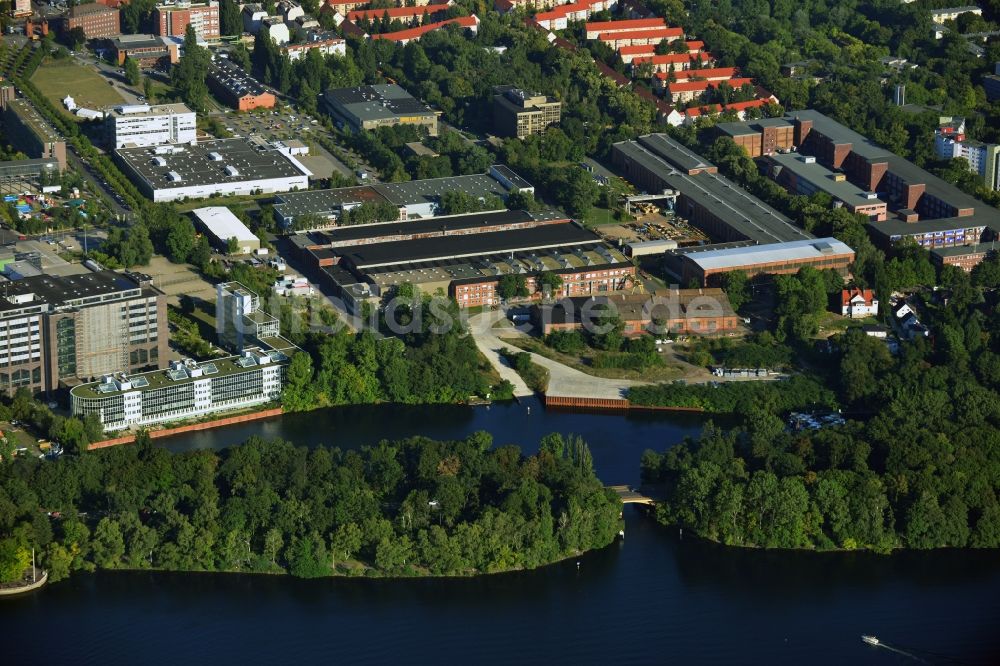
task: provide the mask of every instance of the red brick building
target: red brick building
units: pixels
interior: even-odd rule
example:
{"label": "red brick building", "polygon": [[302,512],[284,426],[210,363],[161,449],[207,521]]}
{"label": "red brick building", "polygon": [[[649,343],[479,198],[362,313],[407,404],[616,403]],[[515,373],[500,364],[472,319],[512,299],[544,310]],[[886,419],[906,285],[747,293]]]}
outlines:
{"label": "red brick building", "polygon": [[199,38],[206,40],[219,39],[220,33],[219,3],[215,0],[201,4],[192,4],[187,6],[161,5],[156,7],[154,14],[154,25],[158,36],[177,36],[182,38],[185,34],[187,25],[191,24]]}
{"label": "red brick building", "polygon": [[88,39],[113,37],[120,34],[120,17],[119,10],[98,4],[85,4],[71,8],[63,22],[63,31],[68,32],[78,27],[82,28]]}
{"label": "red brick building", "polygon": [[637,335],[647,332],[678,334],[710,334],[734,331],[741,327],[741,319],[733,310],[723,290],[719,288],[677,289],[649,294],[627,294],[623,293],[587,298],[565,298],[555,303],[535,306],[532,312],[532,320],[544,336],[554,331],[576,330],[597,324],[609,309],[623,320],[625,335]]}

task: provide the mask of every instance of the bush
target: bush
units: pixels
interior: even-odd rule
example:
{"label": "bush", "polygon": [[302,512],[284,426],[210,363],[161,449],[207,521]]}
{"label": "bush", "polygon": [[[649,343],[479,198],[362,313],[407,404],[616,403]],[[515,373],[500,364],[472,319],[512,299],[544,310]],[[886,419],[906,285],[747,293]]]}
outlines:
{"label": "bush", "polygon": [[559,352],[569,354],[577,354],[584,350],[586,346],[586,342],[583,335],[580,331],[573,330],[569,331],[554,331],[547,336],[545,340],[545,344]]}

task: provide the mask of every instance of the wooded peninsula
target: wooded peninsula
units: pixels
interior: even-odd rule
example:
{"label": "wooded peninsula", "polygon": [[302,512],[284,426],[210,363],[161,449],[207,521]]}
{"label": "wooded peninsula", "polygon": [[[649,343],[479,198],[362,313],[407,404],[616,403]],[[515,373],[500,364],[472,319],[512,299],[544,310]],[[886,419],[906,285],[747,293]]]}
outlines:
{"label": "wooded peninsula", "polygon": [[285,573],[304,578],[331,576],[465,576],[534,568],[611,544],[621,528],[621,501],[594,476],[590,451],[582,439],[546,435],[537,454],[526,457],[516,445],[493,448],[490,434],[478,432],[461,441],[437,441],[417,437],[354,450],[297,447],[285,441],[252,438],[242,445],[220,451],[197,451],[176,454],[151,446],[147,436],[136,444],[48,462],[22,457],[0,467],[0,531],[9,536],[0,541],[0,578],[15,581],[30,564],[31,548],[35,548],[53,583],[81,570],[112,569]]}

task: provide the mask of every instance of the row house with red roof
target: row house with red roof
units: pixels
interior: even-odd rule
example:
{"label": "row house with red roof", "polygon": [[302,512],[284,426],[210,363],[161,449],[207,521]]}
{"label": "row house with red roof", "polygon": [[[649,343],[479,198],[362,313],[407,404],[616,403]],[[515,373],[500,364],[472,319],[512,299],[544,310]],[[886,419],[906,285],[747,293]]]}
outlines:
{"label": "row house with red roof", "polygon": [[460,17],[438,22],[424,24],[412,28],[388,33],[374,34],[369,37],[373,40],[388,40],[405,45],[410,42],[419,40],[422,36],[432,31],[440,29],[452,24],[457,25],[476,35],[480,21],[476,15]]}
{"label": "row house with red roof", "polygon": [[602,11],[615,9],[618,4],[617,0],[582,0],[557,6],[549,10],[537,13],[532,21],[539,26],[549,31],[566,30],[570,21],[585,21],[594,13]]}

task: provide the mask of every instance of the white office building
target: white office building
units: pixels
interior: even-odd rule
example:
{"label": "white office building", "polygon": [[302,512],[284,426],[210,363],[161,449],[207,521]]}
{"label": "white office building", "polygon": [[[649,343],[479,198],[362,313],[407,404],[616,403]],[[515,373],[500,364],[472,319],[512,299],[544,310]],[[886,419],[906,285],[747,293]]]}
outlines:
{"label": "white office building", "polygon": [[103,377],[100,381],[76,386],[70,391],[73,415],[83,417],[95,413],[107,432],[185,419],[196,419],[215,412],[238,410],[278,400],[284,384],[288,355],[285,351],[254,349],[244,351],[241,355],[199,363],[192,360],[174,361],[168,369],[132,375],[120,373]]}
{"label": "white office building", "polygon": [[106,115],[106,123],[109,145],[116,149],[128,147],[146,147],[170,144],[193,143],[197,140],[196,113],[181,103],[157,105],[123,105],[115,107]]}

